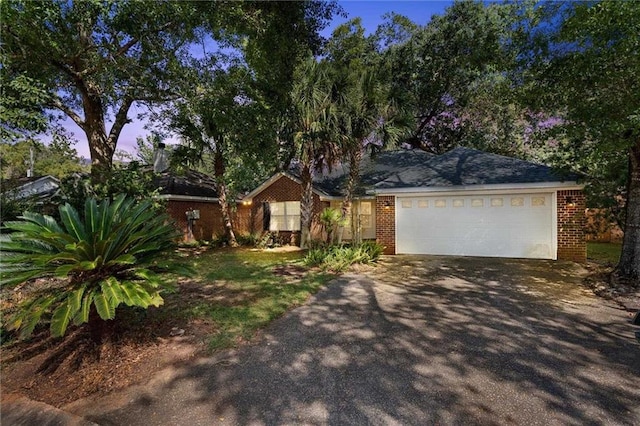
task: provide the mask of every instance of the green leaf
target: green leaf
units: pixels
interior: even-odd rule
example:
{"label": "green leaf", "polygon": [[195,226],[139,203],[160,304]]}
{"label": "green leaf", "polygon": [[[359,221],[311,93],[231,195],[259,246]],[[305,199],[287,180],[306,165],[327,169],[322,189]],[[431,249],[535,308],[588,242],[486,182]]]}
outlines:
{"label": "green leaf", "polygon": [[64,335],[71,319],[74,313],[69,299],[67,299],[58,306],[54,312],[51,320],[50,329],[51,335],[54,337],[60,337]]}
{"label": "green leaf", "polygon": [[59,207],[59,211],[61,219],[68,233],[73,236],[75,240],[79,241],[86,240],[86,235],[85,231],[84,226],[77,212],[69,203]]}
{"label": "green leaf", "polygon": [[35,327],[40,321],[42,316],[48,308],[57,298],[56,296],[45,296],[36,300],[24,309],[24,315],[21,324],[20,338],[25,338],[31,335]]}
{"label": "green leaf", "polygon": [[83,296],[80,308],[77,312],[73,319],[74,325],[79,325],[88,322],[90,310],[93,299],[94,293],[93,291],[89,291]]}
{"label": "green leaf", "polygon": [[91,236],[98,231],[99,222],[99,218],[97,202],[94,198],[90,198],[85,201],[85,232],[87,236]]}
{"label": "green leaf", "polygon": [[120,289],[121,285],[119,281],[114,277],[110,277],[101,283],[102,294],[104,295],[111,305],[115,307],[123,301],[122,293]]}
{"label": "green leaf", "polygon": [[109,320],[115,318],[115,306],[112,305],[107,298],[103,293],[98,293],[94,295],[93,301],[99,315],[103,320]]}

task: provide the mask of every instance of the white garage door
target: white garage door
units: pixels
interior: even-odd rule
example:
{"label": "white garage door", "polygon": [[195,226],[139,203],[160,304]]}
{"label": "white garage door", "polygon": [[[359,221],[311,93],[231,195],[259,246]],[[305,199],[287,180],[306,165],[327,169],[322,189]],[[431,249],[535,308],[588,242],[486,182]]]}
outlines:
{"label": "white garage door", "polygon": [[396,197],[396,253],[528,258],[551,259],[555,257],[553,238],[554,218],[551,193],[545,194],[520,194],[457,196]]}

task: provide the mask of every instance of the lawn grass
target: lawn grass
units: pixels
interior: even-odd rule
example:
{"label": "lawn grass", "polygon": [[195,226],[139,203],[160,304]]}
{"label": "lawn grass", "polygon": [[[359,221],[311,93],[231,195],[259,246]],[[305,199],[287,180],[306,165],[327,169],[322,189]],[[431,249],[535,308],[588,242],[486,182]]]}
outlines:
{"label": "lawn grass", "polygon": [[606,263],[617,264],[620,258],[622,245],[618,243],[587,242],[587,259],[602,263]]}
{"label": "lawn grass", "polygon": [[215,332],[208,340],[208,347],[213,350],[235,346],[237,342],[250,339],[258,329],[262,328],[292,308],[301,304],[335,276],[304,267],[302,263],[302,252],[275,252],[254,251],[246,249],[216,249],[186,260],[196,271],[193,280],[203,286],[216,286],[216,300],[204,297],[193,302],[181,312],[173,314],[183,315],[190,319],[203,320],[215,325]]}

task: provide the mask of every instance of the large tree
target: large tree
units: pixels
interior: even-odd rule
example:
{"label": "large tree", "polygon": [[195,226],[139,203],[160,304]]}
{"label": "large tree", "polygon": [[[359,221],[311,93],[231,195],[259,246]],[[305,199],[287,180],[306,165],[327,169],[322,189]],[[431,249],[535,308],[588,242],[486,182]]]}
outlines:
{"label": "large tree", "polygon": [[62,112],[76,123],[86,134],[92,159],[92,172],[97,179],[110,169],[122,127],[130,121],[129,110],[134,102],[153,102],[166,99],[170,90],[171,72],[182,55],[187,54],[188,42],[195,40],[197,27],[218,8],[210,4],[191,2],[110,1],[106,0],[76,1],[52,1],[42,2],[14,0],[2,3],[3,78],[11,79],[20,75],[26,75],[46,91],[46,97],[42,106]]}
{"label": "large tree", "polygon": [[542,106],[548,109],[555,108],[563,119],[561,126],[567,141],[562,148],[577,167],[582,169],[590,181],[598,183],[614,170],[613,176],[627,176],[626,195],[626,213],[622,254],[617,270],[620,276],[637,281],[640,277],[640,81],[637,74],[640,69],[640,2],[608,1],[593,3],[546,4],[540,10],[546,18],[530,32],[535,60],[526,63],[525,74],[533,88],[533,98],[543,102]]}
{"label": "large tree", "polygon": [[472,107],[475,94],[493,76],[499,76],[507,70],[511,59],[509,50],[505,49],[503,42],[509,38],[510,6],[497,4],[486,5],[473,1],[457,1],[442,15],[433,17],[431,21],[422,27],[415,26],[398,16],[394,16],[378,32],[389,46],[385,53],[392,78],[393,93],[398,103],[412,110],[414,121],[412,133],[406,141],[413,147],[436,153],[442,153],[459,144],[462,138],[468,108]]}

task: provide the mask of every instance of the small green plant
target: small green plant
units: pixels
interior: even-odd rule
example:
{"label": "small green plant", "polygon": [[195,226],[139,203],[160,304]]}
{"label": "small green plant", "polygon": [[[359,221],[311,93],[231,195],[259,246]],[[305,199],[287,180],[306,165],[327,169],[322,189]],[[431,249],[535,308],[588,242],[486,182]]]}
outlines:
{"label": "small green plant", "polygon": [[71,322],[77,325],[89,323],[94,339],[101,340],[104,320],[115,318],[116,308],[121,304],[145,308],[163,304],[160,294],[165,284],[154,270],[162,269],[156,263],[157,256],[174,247],[176,231],[165,215],[158,215],[149,201],[137,202],[121,194],[112,201],[104,200],[99,204],[92,198],[86,200],[84,207],[84,218],[69,204],[59,207],[61,224],[49,216],[26,212],[16,221],[5,223],[4,228],[14,232],[4,236],[0,242],[2,276],[0,286],[14,286],[37,278],[56,278],[63,284],[43,286],[31,300],[27,301],[7,323],[7,329],[20,331],[21,337],[27,337],[44,316],[50,316],[50,331],[53,336],[63,336]]}
{"label": "small green plant", "polygon": [[256,234],[252,233],[248,233],[246,234],[240,234],[236,236],[236,239],[239,245],[242,246],[249,247],[253,247],[257,246],[260,240],[260,236]]}
{"label": "small green plant", "polygon": [[321,213],[319,217],[319,221],[322,225],[327,235],[327,239],[326,240],[327,244],[334,244],[337,234],[338,227],[344,226],[346,220],[344,219],[340,210],[333,208],[329,207],[324,209]]}
{"label": "small green plant", "polygon": [[357,263],[368,264],[376,261],[383,252],[384,247],[374,242],[363,242],[365,243],[354,245],[333,245],[314,249],[310,249],[304,259],[304,263],[309,266],[319,266],[323,269],[338,272],[344,271],[350,266]]}

